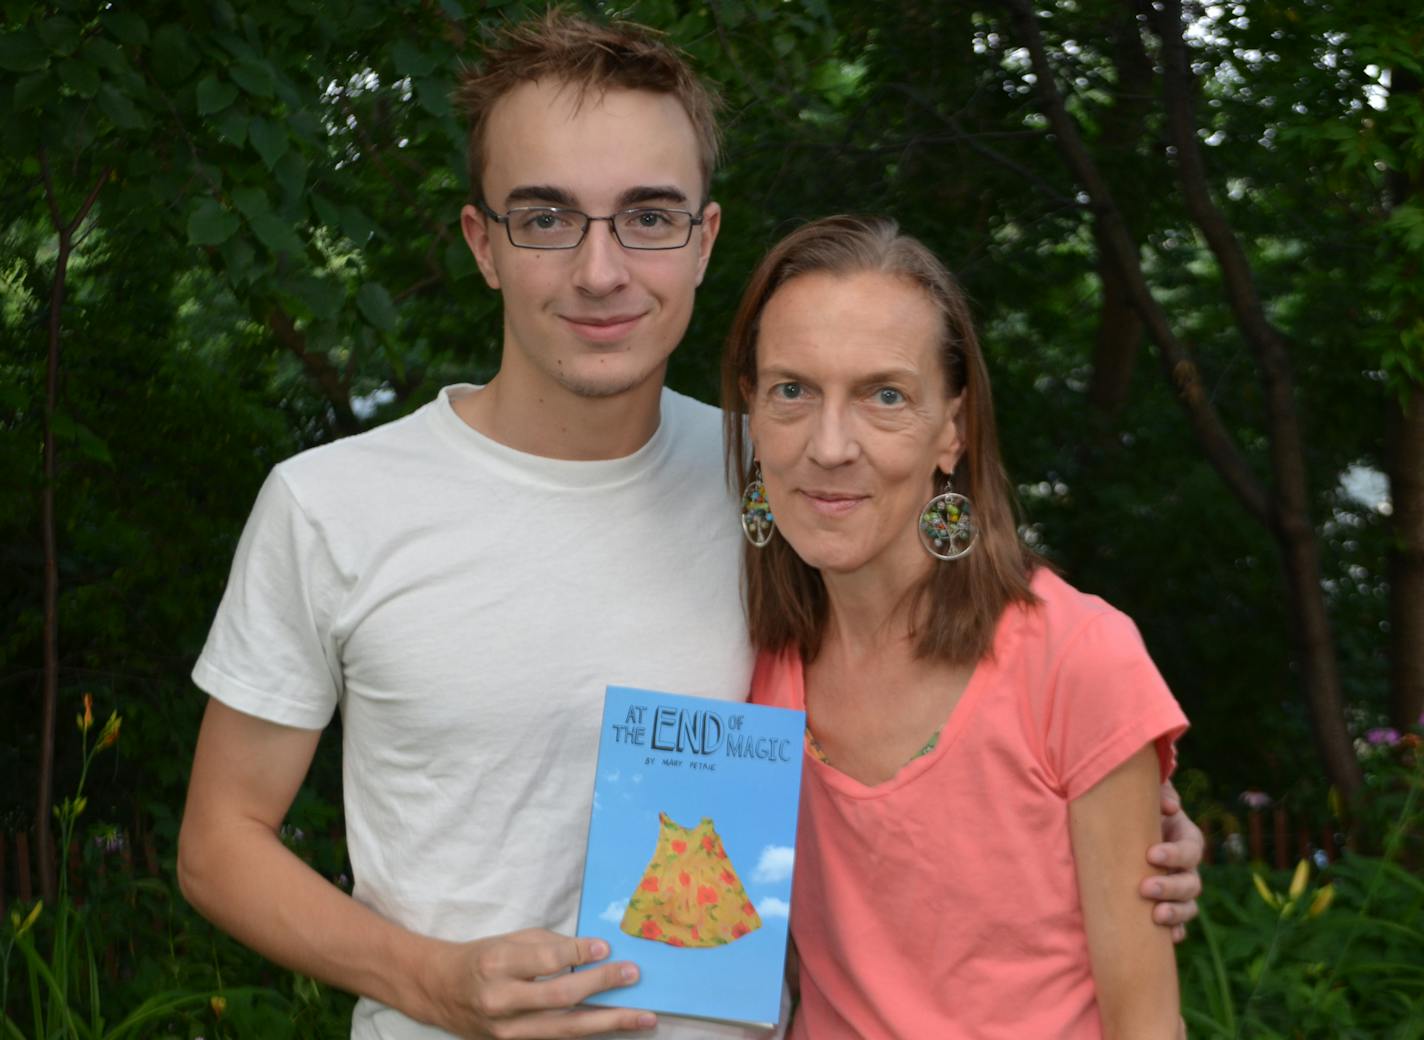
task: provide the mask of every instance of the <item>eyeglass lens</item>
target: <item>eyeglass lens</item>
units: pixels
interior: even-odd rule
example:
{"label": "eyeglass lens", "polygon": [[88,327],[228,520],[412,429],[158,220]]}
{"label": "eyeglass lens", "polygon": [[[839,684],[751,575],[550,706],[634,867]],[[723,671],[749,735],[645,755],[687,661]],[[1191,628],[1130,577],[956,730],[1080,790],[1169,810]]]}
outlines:
{"label": "eyeglass lens", "polygon": [[572,248],[580,243],[589,224],[595,220],[608,220],[620,244],[631,249],[663,249],[684,246],[690,239],[693,215],[685,211],[650,208],[625,210],[604,218],[592,218],[580,211],[547,207],[530,207],[509,210],[506,223],[514,245],[536,248]]}

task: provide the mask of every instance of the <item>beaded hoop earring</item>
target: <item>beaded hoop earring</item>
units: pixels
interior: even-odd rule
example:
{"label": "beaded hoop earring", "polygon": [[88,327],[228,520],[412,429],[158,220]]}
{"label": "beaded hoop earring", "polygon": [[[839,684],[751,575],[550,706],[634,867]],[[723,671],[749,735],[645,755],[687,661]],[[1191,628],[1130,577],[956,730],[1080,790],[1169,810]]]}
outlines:
{"label": "beaded hoop earring", "polygon": [[978,531],[972,517],[972,504],[967,497],[953,491],[952,479],[946,475],[943,490],[926,504],[920,512],[918,531],[922,545],[935,558],[946,561],[962,558],[971,552],[977,542]]}
{"label": "beaded hoop earring", "polygon": [[763,548],[770,542],[774,527],[774,518],[766,496],[766,489],[762,480],[760,467],[758,463],[753,479],[746,486],[742,494],[740,517],[743,532],[748,541],[757,548]]}

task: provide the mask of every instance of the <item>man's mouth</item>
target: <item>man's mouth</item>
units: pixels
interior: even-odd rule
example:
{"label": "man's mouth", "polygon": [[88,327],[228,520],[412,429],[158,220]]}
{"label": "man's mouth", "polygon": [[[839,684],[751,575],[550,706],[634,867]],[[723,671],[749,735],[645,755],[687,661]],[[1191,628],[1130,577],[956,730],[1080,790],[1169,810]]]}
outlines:
{"label": "man's mouth", "polygon": [[602,343],[615,342],[623,338],[635,328],[642,318],[644,314],[626,314],[626,315],[592,316],[564,315],[562,319],[577,336],[590,341]]}

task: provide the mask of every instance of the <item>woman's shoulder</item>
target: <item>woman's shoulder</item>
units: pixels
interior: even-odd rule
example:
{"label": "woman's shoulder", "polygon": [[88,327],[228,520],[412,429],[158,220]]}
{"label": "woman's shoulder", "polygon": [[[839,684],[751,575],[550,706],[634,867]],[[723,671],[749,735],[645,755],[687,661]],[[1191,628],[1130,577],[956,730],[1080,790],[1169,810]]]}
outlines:
{"label": "woman's shoulder", "polygon": [[1128,616],[1098,596],[1078,589],[1049,567],[1040,565],[1032,575],[1030,588],[1036,598],[1035,604],[1017,608],[1012,623],[1006,627],[1005,638],[1012,639],[1018,652],[1022,653],[1030,647],[1036,647],[1047,661],[1060,661],[1064,655],[1089,645],[1099,654],[1105,645],[1124,644],[1134,650],[1141,646],[1136,627]]}
{"label": "woman's shoulder", "polygon": [[754,703],[803,710],[805,704],[803,667],[799,651],[793,646],[788,646],[779,651],[762,650],[757,653],[748,700]]}

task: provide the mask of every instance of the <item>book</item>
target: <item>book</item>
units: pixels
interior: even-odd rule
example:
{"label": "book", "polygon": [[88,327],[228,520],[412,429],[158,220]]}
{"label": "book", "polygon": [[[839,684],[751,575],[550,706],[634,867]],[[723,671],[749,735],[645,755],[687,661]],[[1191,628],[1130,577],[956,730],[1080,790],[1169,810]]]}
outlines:
{"label": "book", "polygon": [[604,705],[577,934],[607,940],[613,959],[637,963],[641,978],[633,986],[597,994],[587,1003],[644,1009],[666,1014],[770,1026],[776,1024],[781,1007],[801,777],[804,712],[609,685]]}

